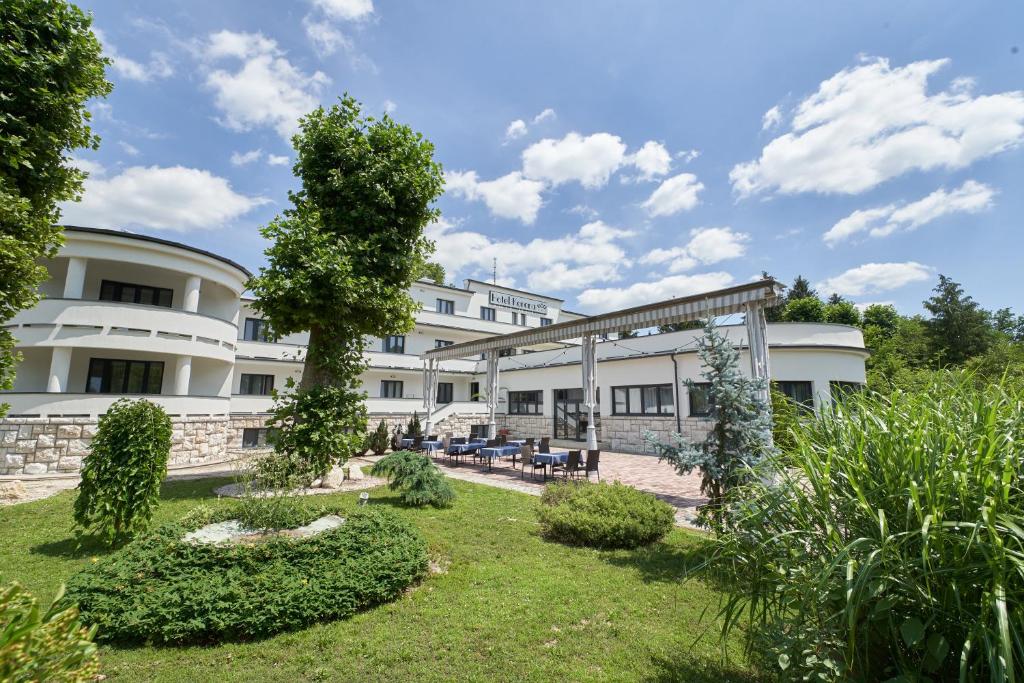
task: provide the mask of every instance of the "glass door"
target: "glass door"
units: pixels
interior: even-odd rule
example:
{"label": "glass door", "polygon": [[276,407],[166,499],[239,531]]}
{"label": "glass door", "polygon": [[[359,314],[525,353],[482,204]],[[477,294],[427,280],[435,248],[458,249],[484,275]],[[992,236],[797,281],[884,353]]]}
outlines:
{"label": "glass door", "polygon": [[588,422],[588,415],[583,402],[583,389],[554,389],[554,439],[585,441]]}

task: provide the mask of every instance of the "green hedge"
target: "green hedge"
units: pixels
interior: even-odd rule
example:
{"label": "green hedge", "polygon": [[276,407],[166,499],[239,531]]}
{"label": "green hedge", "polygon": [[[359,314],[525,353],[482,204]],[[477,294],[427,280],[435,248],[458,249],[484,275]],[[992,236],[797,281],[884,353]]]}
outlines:
{"label": "green hedge", "polygon": [[318,622],[346,618],[361,610],[393,599],[427,572],[426,544],[414,527],[390,510],[378,508],[364,508],[344,514],[346,521],[341,527],[304,539],[279,538],[251,545],[195,545],[181,541],[182,535],[209,522],[232,518],[230,509],[215,513],[199,510],[181,523],[165,525],[139,538],[116,553],[71,578],[65,599],[68,604],[78,604],[82,621],[99,626],[98,639],[126,643],[150,642],[172,644],[200,643],[258,638]]}
{"label": "green hedge", "polygon": [[602,483],[593,484],[557,483],[547,486],[542,496],[539,514],[542,534],[547,538],[565,543],[603,548],[631,548],[655,542],[665,536],[674,526],[674,508],[650,494],[616,482],[612,484]]}

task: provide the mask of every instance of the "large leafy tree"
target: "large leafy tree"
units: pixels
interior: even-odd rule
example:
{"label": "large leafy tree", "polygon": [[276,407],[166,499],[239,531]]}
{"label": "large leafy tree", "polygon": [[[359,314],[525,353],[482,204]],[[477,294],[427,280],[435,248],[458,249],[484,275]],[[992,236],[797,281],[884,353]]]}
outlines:
{"label": "large leafy tree", "polygon": [[280,398],[275,414],[283,427],[276,444],[278,450],[301,461],[314,462],[314,474],[323,472],[334,461],[342,461],[362,443],[366,417],[358,380],[366,365],[363,354],[367,338],[401,334],[413,328],[417,305],[407,291],[424,272],[434,245],[424,236],[424,227],[440,214],[432,205],[444,189],[441,168],[433,159],[434,146],[421,135],[385,115],[380,119],[363,116],[359,103],[347,95],[331,108],[318,108],[300,121],[300,132],[292,139],[298,156],[294,169],[301,182],[301,190],[289,194],[292,206],[263,229],[263,235],[273,243],[267,250],[268,265],[248,283],[256,298],[255,307],[265,316],[275,336],[309,330],[310,338],[303,374],[297,391]]}
{"label": "large leafy tree", "polygon": [[[97,148],[99,140],[89,126],[90,116],[85,107],[87,100],[107,95],[112,87],[103,74],[107,61],[101,54],[101,46],[90,28],[92,18],[75,6],[61,0],[5,0],[0,3],[0,326],[21,310],[38,303],[38,286],[46,277],[46,269],[38,264],[39,259],[54,256],[62,240],[57,203],[78,198],[84,174],[70,163],[68,153],[75,148]],[[9,389],[13,383],[15,358],[13,336],[0,327],[0,389]]]}
{"label": "large leafy tree", "polygon": [[961,285],[941,273],[932,297],[922,303],[932,315],[925,328],[931,352],[940,365],[960,365],[970,358],[985,353],[994,340],[993,331],[990,322],[991,314],[965,293]]}

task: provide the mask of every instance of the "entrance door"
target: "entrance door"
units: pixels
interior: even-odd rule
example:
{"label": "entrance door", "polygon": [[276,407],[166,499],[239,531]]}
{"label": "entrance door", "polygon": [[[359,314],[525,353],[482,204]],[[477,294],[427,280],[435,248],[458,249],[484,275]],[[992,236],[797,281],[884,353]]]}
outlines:
{"label": "entrance door", "polygon": [[588,414],[583,402],[583,389],[578,388],[574,389],[554,389],[554,438],[564,440],[573,440],[580,441],[585,440],[588,423]]}

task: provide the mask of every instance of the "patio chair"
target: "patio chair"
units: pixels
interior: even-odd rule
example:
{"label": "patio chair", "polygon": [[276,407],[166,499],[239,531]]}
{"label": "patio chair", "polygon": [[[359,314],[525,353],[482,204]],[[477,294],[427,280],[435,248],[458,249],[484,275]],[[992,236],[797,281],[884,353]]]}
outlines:
{"label": "patio chair", "polygon": [[532,448],[535,444],[535,438],[531,437],[525,439],[525,444],[531,446]]}
{"label": "patio chair", "polygon": [[503,434],[500,434],[497,439],[498,443],[498,445],[502,446],[506,445],[507,441],[507,436]]}
{"label": "patio chair", "polygon": [[597,473],[598,481],[600,481],[599,464],[600,454],[600,450],[588,450],[587,453],[584,470],[585,470],[585,475],[588,480],[591,471]]}
{"label": "patio chair", "polygon": [[569,450],[565,464],[556,464],[553,468],[553,475],[555,468],[561,469],[564,477],[577,477],[580,471],[581,459],[581,450]]}
{"label": "patio chair", "polygon": [[433,441],[437,441],[439,437],[437,436],[439,435],[435,434],[429,436],[428,440]]}
{"label": "patio chair", "polygon": [[447,444],[445,446],[444,450],[446,457],[450,460],[458,454],[451,452],[451,448],[454,446],[466,445],[467,441],[466,437],[450,437]]}
{"label": "patio chair", "polygon": [[525,478],[525,470],[529,467],[532,469],[531,478],[535,478],[536,469],[543,469],[545,472],[545,479],[546,477],[546,465],[542,463],[536,463],[532,446],[525,445],[521,448],[522,462],[521,480]]}
{"label": "patio chair", "polygon": [[[550,439],[551,438],[546,436],[541,438],[540,445],[543,449],[549,447]],[[548,451],[540,451],[543,452],[550,452]]]}
{"label": "patio chair", "polygon": [[542,440],[538,448],[538,453],[546,454],[550,453],[550,447],[546,440]]}
{"label": "patio chair", "polygon": [[413,443],[411,449],[412,451],[417,452],[423,450],[422,441],[423,443],[424,437],[422,436],[414,436],[413,439]]}
{"label": "patio chair", "polygon": [[473,455],[474,460],[482,459],[482,455],[481,451],[485,448],[496,448],[500,445],[498,439],[488,439],[486,443],[476,450]]}

